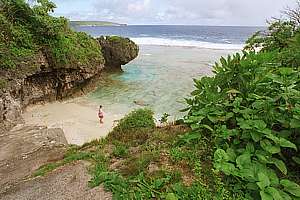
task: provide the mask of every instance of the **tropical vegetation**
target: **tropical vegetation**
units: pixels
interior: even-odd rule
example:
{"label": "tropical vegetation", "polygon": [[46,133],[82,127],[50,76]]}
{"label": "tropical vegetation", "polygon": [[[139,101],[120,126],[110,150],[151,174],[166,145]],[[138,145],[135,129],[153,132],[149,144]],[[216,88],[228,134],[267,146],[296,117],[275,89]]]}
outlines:
{"label": "tropical vegetation", "polygon": [[[247,42],[242,52],[221,59],[214,67],[214,76],[195,79],[195,89],[187,100],[187,106],[185,119],[168,125],[168,113],[161,118],[162,127],[156,127],[152,111],[147,109],[136,110],[124,117],[105,139],[93,141],[82,146],[71,146],[63,160],[43,166],[34,175],[41,176],[56,168],[78,160],[87,160],[91,162],[90,171],[92,178],[88,184],[92,187],[102,185],[113,194],[114,199],[165,199],[169,200],[186,199],[203,199],[294,200],[300,199],[300,32],[296,9],[291,18],[273,21],[266,31],[256,33]],[[23,0],[0,0],[0,70],[26,70],[31,62],[42,52],[49,59],[53,68],[60,67],[79,67],[83,65],[91,67],[103,63],[100,47],[96,41],[85,33],[77,33],[70,29],[66,19],[53,17],[48,14],[56,7],[49,0],[40,0],[29,5]],[[0,87],[4,86],[6,81],[0,80]],[[117,40],[115,36],[110,40]]]}
{"label": "tropical vegetation", "polygon": [[214,77],[204,77],[195,81],[196,90],[192,93],[193,97],[187,100],[188,106],[188,114],[185,118],[185,122],[192,128],[193,135],[198,132],[198,138],[209,137],[213,143],[214,153],[213,160],[215,169],[226,175],[223,180],[233,185],[232,191],[242,194],[247,199],[275,200],[280,199],[300,199],[299,175],[300,171],[300,89],[300,36],[299,27],[292,21],[275,20],[269,27],[267,31],[263,33],[259,32],[249,39],[243,52],[222,59],[214,66]]}
{"label": "tropical vegetation", "polygon": [[33,66],[40,53],[44,54],[50,62],[51,67],[77,67],[84,66],[91,67],[103,64],[104,61],[101,52],[101,48],[96,40],[84,33],[79,33],[72,30],[69,26],[69,22],[64,18],[52,17],[49,13],[54,11],[55,4],[47,0],[42,0],[32,1],[31,5],[24,0],[0,0],[0,69],[19,69],[26,70],[26,67]]}

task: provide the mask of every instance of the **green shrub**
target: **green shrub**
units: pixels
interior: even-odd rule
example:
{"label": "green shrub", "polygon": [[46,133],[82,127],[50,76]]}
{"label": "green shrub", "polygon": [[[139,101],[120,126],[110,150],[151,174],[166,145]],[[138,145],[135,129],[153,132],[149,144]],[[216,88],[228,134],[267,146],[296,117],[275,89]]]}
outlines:
{"label": "green shrub", "polygon": [[121,143],[115,143],[115,147],[112,154],[116,157],[122,158],[127,156],[128,154],[128,147]]}
{"label": "green shrub", "polygon": [[101,53],[101,49],[97,41],[93,39],[89,36],[84,33],[69,32],[71,33],[57,35],[57,39],[49,40],[50,54],[49,56],[51,56],[53,61],[53,67],[72,67],[82,66],[91,67],[98,66],[104,63],[104,61]]}
{"label": "green shrub", "polygon": [[300,58],[298,53],[300,44],[295,42],[300,34],[280,34],[287,43],[280,45],[276,45],[277,40],[272,43],[272,37],[262,40],[264,49],[258,53],[253,50],[230,56],[226,59],[221,57],[220,63],[215,65],[214,69],[215,77],[205,77],[195,81],[196,90],[192,93],[193,98],[186,100],[189,105],[188,114],[184,120],[190,125],[194,132],[198,132],[200,138],[204,134],[216,139],[214,158],[214,164],[216,169],[231,177],[235,178],[235,187],[244,191],[246,195],[251,196],[255,199],[294,199],[300,197],[300,186],[288,179],[290,174],[299,173],[299,164],[292,158],[299,154],[300,145],[299,141],[300,135],[300,73],[299,68],[294,61]]}
{"label": "green shrub", "polygon": [[148,109],[139,109],[133,111],[120,120],[119,124],[109,133],[108,138],[118,140],[124,142],[138,142],[139,139],[142,142],[146,140],[148,138],[147,134],[154,128],[155,128],[155,124],[152,111]]}
{"label": "green shrub", "polygon": [[115,127],[114,130],[119,131],[129,130],[133,129],[144,128],[154,128],[155,126],[155,124],[152,111],[148,109],[138,109],[133,111],[123,118],[118,125],[118,126]]}

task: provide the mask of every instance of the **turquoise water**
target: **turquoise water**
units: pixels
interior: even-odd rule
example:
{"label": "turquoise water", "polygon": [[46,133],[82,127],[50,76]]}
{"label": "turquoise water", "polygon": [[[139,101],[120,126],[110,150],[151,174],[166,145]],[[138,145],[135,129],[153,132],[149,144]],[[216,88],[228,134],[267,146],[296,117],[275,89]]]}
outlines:
{"label": "turquoise water", "polygon": [[124,72],[110,75],[113,82],[105,85],[99,85],[98,89],[93,93],[89,95],[89,99],[104,106],[106,112],[112,114],[125,114],[134,109],[144,107],[135,103],[136,100],[150,108],[155,112],[157,117],[160,117],[163,113],[167,113],[171,114],[171,118],[176,119],[184,115],[179,111],[186,107],[184,98],[188,97],[193,88],[193,78],[199,78],[206,75],[212,75],[211,69],[214,62],[218,60],[220,56],[233,52],[232,50],[219,50],[195,48],[170,46],[161,46],[141,45],[139,55],[135,60],[123,67]]}

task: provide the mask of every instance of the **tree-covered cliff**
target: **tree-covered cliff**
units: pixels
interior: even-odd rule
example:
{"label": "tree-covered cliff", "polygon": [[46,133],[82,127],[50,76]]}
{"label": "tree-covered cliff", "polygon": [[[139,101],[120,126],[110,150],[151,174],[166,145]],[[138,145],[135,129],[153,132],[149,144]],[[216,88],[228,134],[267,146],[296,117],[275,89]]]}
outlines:
{"label": "tree-covered cliff", "polygon": [[40,52],[46,55],[47,59],[51,61],[51,66],[56,68],[65,67],[75,68],[78,66],[83,66],[92,67],[103,64],[104,60],[101,54],[101,48],[96,41],[86,34],[76,32],[70,29],[68,21],[64,18],[58,18],[50,16],[49,13],[52,12],[56,5],[51,2],[46,0],[39,0],[31,6],[23,0],[1,0],[0,3],[0,60],[0,65],[1,69],[14,69],[24,67],[30,63],[33,63]]}

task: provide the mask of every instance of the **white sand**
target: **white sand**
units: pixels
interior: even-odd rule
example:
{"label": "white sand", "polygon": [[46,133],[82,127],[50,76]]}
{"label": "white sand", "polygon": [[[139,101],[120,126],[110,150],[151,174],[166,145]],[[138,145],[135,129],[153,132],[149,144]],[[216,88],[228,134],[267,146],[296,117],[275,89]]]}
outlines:
{"label": "white sand", "polygon": [[81,145],[94,139],[98,139],[107,135],[112,128],[116,124],[115,120],[119,120],[123,115],[117,115],[106,112],[104,107],[105,116],[104,120],[104,124],[100,125],[98,117],[98,105],[95,104],[83,97],[84,98],[78,98],[63,102],[59,102],[49,103],[42,105],[29,106],[23,114],[23,117],[25,121],[25,124],[46,126],[50,128],[62,128],[65,134],[67,140],[69,144],[74,144]]}

